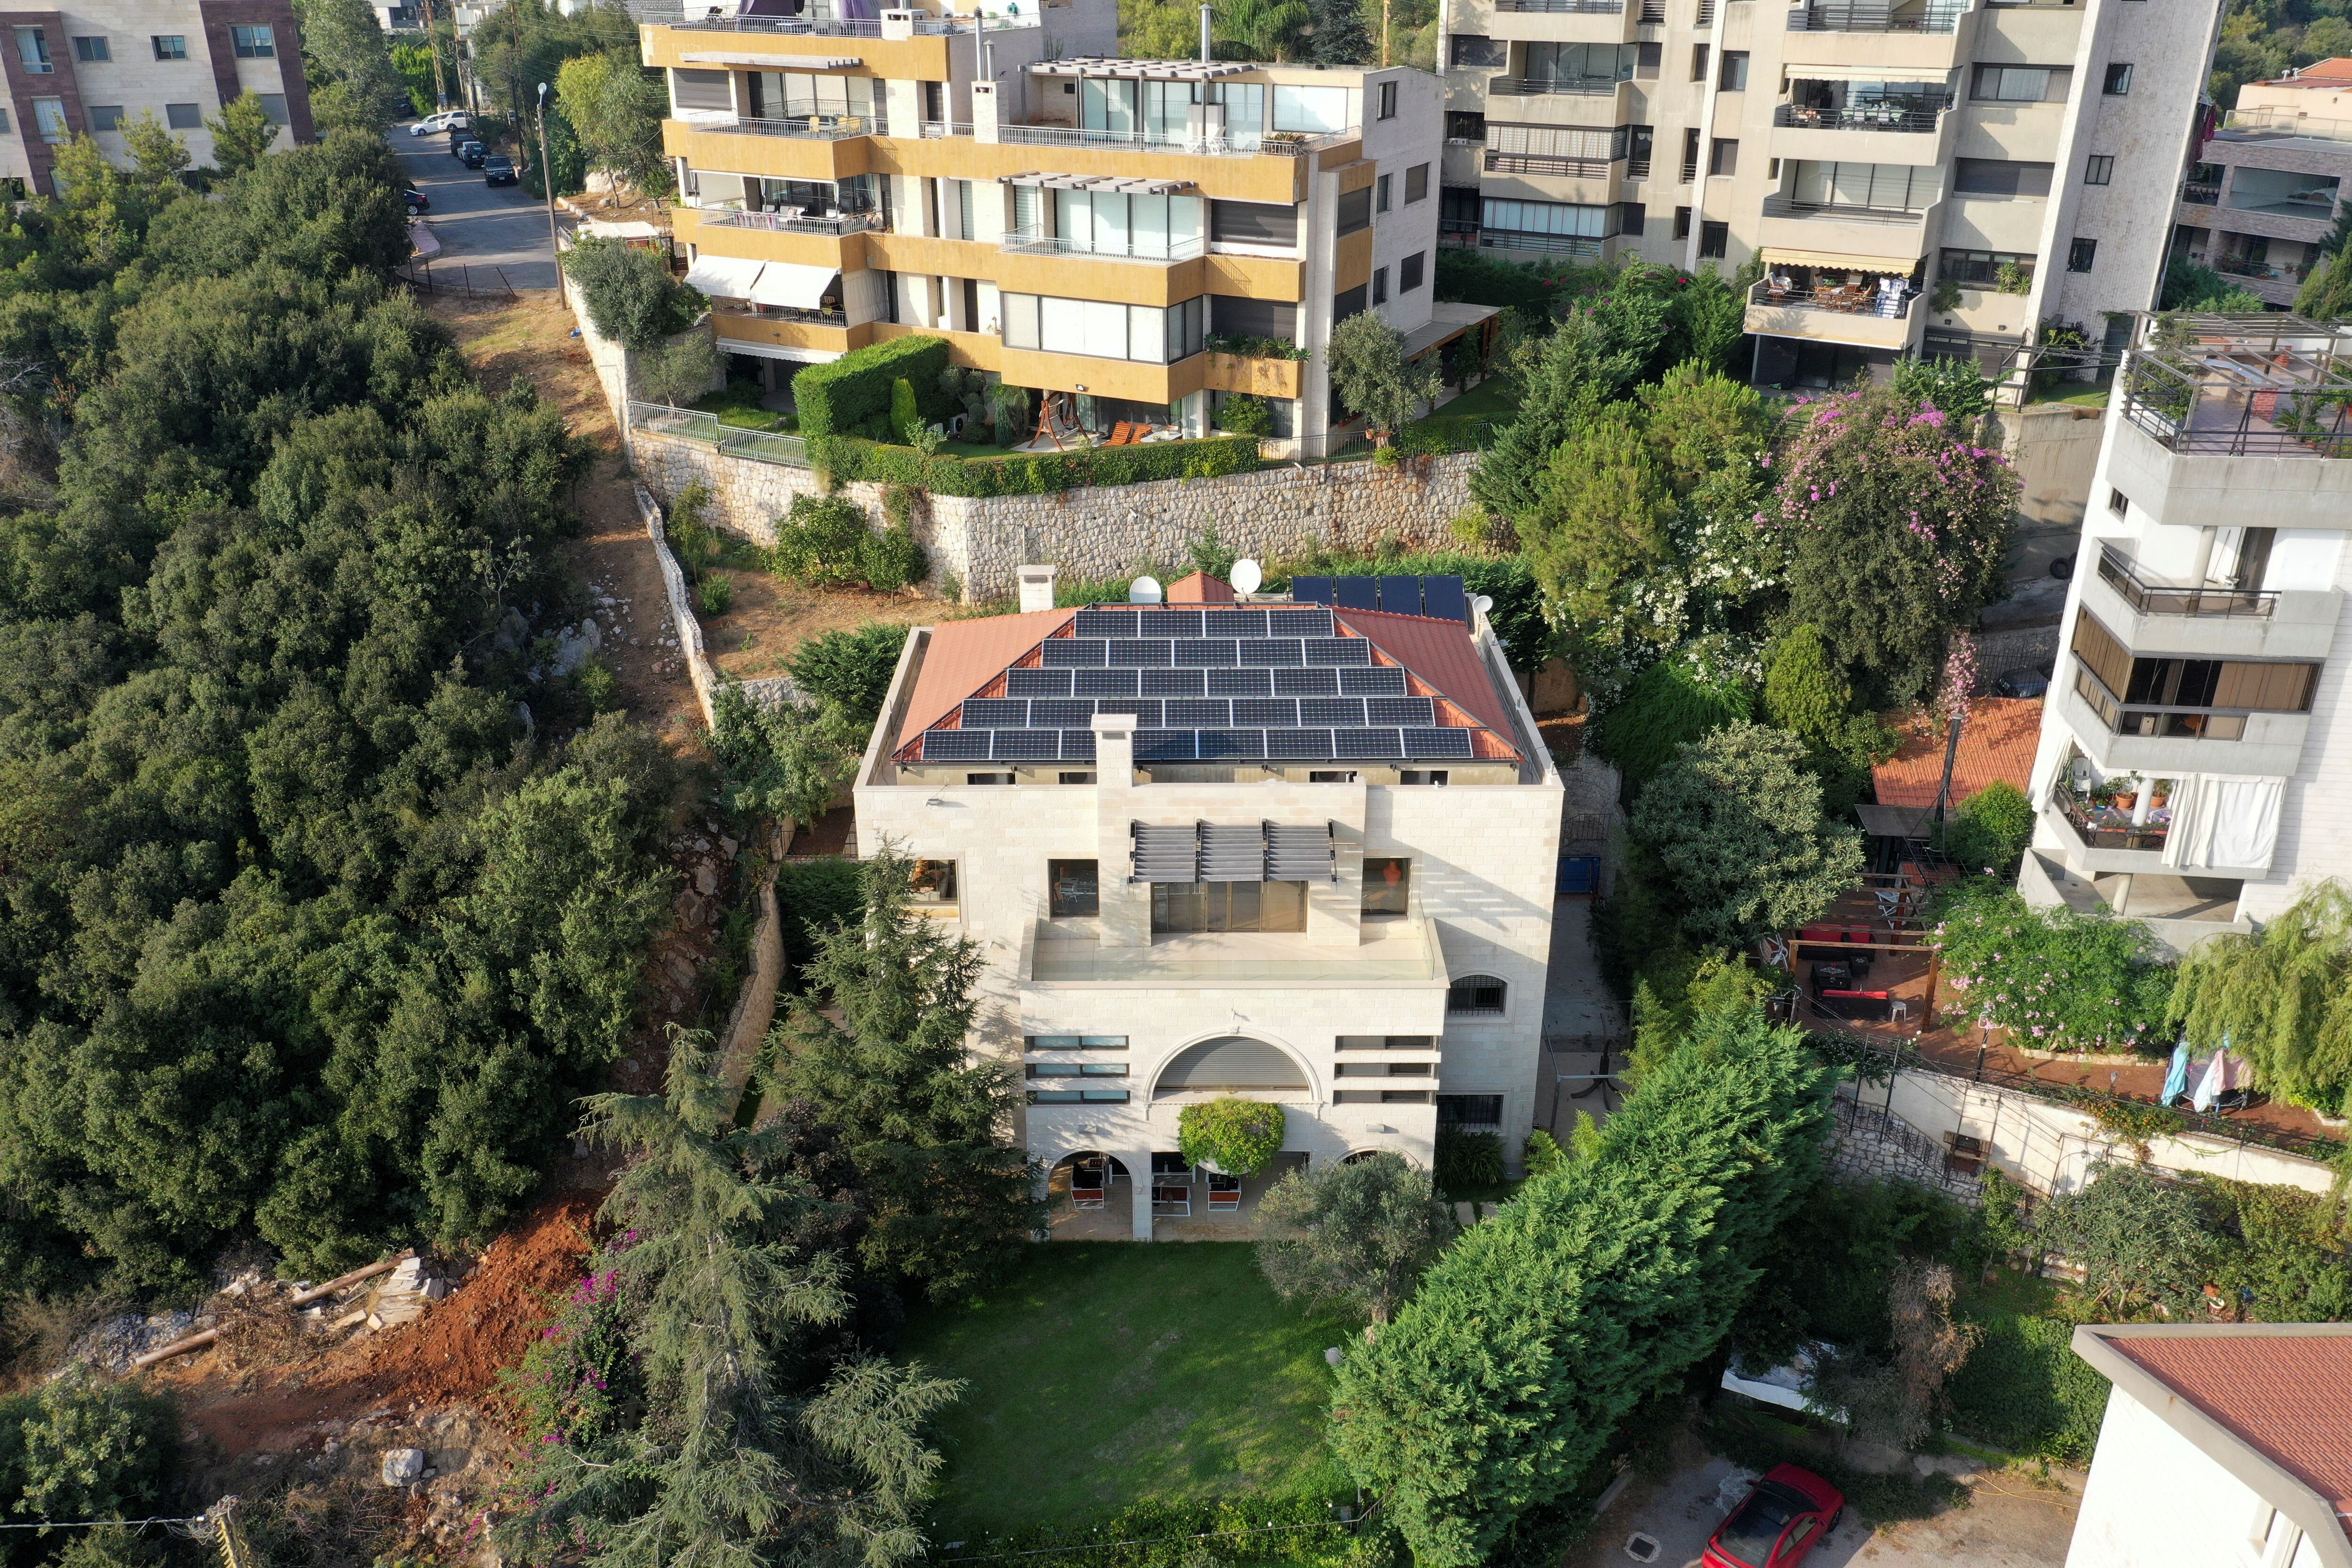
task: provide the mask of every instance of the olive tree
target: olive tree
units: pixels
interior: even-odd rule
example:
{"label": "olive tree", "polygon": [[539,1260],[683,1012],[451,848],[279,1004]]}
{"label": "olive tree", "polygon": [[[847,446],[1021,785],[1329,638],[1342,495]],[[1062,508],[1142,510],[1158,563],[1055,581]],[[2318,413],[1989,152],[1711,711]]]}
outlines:
{"label": "olive tree", "polygon": [[1456,1230],[1451,1211],[1436,1194],[1431,1176],[1393,1152],[1381,1152],[1349,1163],[1286,1174],[1260,1199],[1255,1217],[1273,1233],[1257,1244],[1258,1263],[1273,1287],[1284,1299],[1349,1303],[1377,1323],[1387,1323],[1425,1267],[1442,1252]]}

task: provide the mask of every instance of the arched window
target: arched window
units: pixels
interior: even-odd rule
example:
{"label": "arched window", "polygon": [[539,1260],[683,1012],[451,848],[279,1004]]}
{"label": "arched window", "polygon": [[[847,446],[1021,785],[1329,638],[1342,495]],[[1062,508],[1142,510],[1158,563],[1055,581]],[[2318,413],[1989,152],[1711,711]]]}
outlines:
{"label": "arched window", "polygon": [[1155,1097],[1197,1092],[1304,1093],[1310,1088],[1298,1065],[1286,1053],[1270,1044],[1241,1037],[1225,1037],[1202,1042],[1185,1049],[1164,1068],[1156,1085]]}
{"label": "arched window", "polygon": [[1506,1011],[1507,986],[1505,982],[1493,976],[1474,974],[1454,979],[1449,988],[1446,1011],[1450,1016],[1501,1016]]}

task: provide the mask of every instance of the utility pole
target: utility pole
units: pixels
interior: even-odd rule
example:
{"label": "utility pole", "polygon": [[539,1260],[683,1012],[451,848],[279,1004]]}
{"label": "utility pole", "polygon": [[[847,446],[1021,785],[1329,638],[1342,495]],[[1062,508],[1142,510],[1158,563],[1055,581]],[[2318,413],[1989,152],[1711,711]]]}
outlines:
{"label": "utility pole", "polygon": [[551,257],[557,268],[557,289],[561,289],[561,255],[551,161],[550,157],[547,121],[550,88],[546,82],[540,82],[537,90],[539,136],[541,151],[540,170],[546,203],[551,239]]}
{"label": "utility pole", "polygon": [[[436,108],[446,110],[451,105],[438,44],[436,16],[433,0],[424,0],[425,26],[425,38],[432,61],[435,78]],[[454,46],[455,27],[453,13],[452,36]]]}
{"label": "utility pole", "polygon": [[1391,0],[1382,0],[1381,19],[1381,62],[1384,68],[1391,65]]}
{"label": "utility pole", "polygon": [[244,1535],[237,1516],[239,1499],[235,1495],[227,1495],[219,1500],[194,1526],[193,1532],[198,1539],[211,1541],[219,1547],[224,1568],[258,1568],[258,1560]]}

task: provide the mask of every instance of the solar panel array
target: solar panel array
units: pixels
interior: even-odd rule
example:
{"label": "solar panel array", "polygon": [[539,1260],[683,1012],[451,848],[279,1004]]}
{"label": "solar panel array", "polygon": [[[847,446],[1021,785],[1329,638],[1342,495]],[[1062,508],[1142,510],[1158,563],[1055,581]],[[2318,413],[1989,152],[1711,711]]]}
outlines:
{"label": "solar panel array", "polygon": [[1368,762],[1471,758],[1471,730],[1442,725],[1433,699],[1409,695],[1405,670],[1372,663],[1372,643],[1339,634],[1331,608],[1321,604],[1287,607],[1096,606],[1076,611],[1068,636],[1044,640],[1038,667],[1009,669],[1003,698],[965,700],[954,729],[929,729],[921,739],[923,762],[1087,763],[1096,760],[1091,721],[1097,713],[1126,713],[1137,718],[1134,754],[1139,762],[1217,761]]}
{"label": "solar panel array", "polygon": [[1294,578],[1292,594],[1297,602],[1336,605],[1341,609],[1371,610],[1454,621],[1466,626],[1471,618],[1463,579],[1456,575],[1431,576],[1361,576],[1334,577],[1307,575]]}

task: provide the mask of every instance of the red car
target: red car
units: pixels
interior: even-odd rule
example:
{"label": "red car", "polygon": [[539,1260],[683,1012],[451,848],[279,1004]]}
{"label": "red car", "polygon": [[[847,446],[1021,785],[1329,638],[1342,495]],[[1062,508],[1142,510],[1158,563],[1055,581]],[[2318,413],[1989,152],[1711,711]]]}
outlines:
{"label": "red car", "polygon": [[1772,1468],[1754,1483],[1748,1493],[1710,1539],[1702,1560],[1703,1568],[1793,1568],[1832,1532],[1843,1516],[1844,1501],[1842,1492],[1821,1477],[1785,1462]]}

